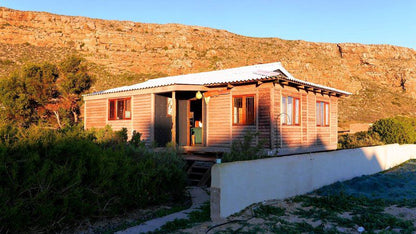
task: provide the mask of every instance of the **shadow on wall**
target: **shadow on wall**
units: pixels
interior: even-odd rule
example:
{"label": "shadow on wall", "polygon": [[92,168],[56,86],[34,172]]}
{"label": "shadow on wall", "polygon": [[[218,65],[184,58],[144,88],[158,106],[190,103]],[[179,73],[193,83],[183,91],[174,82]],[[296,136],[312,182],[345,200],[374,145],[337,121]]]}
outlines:
{"label": "shadow on wall", "polygon": [[[283,139],[277,144],[278,155],[282,156],[287,155],[294,154],[309,153],[327,151],[332,150],[336,150],[337,146],[337,144],[332,145],[327,141],[329,140],[324,139],[321,137],[317,136],[315,140],[312,142],[307,144],[301,142],[295,143],[292,141],[288,142],[290,141]],[[280,134],[279,137],[277,138],[280,138]]]}

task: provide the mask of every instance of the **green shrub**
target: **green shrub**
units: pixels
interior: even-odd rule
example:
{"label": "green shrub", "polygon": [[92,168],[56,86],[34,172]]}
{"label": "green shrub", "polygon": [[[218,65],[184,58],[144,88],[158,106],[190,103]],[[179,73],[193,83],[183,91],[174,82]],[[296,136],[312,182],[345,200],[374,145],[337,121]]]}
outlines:
{"label": "green shrub", "polygon": [[128,137],[126,128],[123,128],[119,131],[113,131],[110,125],[106,125],[104,128],[98,129],[93,129],[86,131],[96,140],[94,141],[98,143],[105,146],[111,146],[126,143]]}
{"label": "green shrub", "polygon": [[401,144],[412,144],[416,143],[416,118],[412,118],[399,116],[395,116],[397,117],[391,118],[381,119],[375,122],[369,131],[365,132],[360,132],[353,134],[349,134],[340,136],[338,140],[338,149],[345,149],[354,148],[377,145],[398,143]]}
{"label": "green shrub", "polygon": [[141,142],[141,138],[142,134],[138,132],[134,131],[133,130],[132,137],[129,142],[129,144],[130,144],[136,147],[145,147],[145,144],[142,140]]}
{"label": "green shrub", "polygon": [[397,143],[402,144],[412,144],[416,142],[416,120],[411,118],[403,117],[396,117],[392,118],[381,119],[375,122],[372,127],[370,131],[377,133],[380,135],[382,141],[387,144]]}
{"label": "green shrub", "polygon": [[9,123],[1,123],[0,126],[0,142],[4,143],[4,144],[8,145],[12,143],[17,141],[17,136],[18,128],[17,128],[13,125]]}
{"label": "green shrub", "polygon": [[[169,151],[155,153],[143,147],[136,147],[132,144],[121,143],[116,145],[112,139],[106,142],[112,142],[111,147],[88,131],[84,131],[80,128],[71,128],[58,131],[39,127],[33,127],[16,133],[18,140],[8,144],[0,142],[0,207],[0,232],[24,232],[28,231],[47,232],[58,230],[65,225],[89,218],[122,214],[132,209],[145,207],[183,198],[185,187],[186,174],[184,170],[185,163],[179,155]],[[110,133],[108,128],[104,135]]]}
{"label": "green shrub", "polygon": [[256,141],[256,137],[259,133],[253,133],[249,132],[244,135],[244,136],[243,140],[237,140],[232,143],[230,152],[229,153],[225,153],[222,159],[223,162],[241,161],[248,160],[253,160],[262,158],[266,157],[263,147],[264,143],[260,140],[257,144]]}
{"label": "green shrub", "polygon": [[362,131],[364,132],[358,132],[354,134],[351,134],[341,135],[338,140],[338,149],[347,149],[363,147],[379,145],[383,145],[383,143],[378,133],[374,132]]}

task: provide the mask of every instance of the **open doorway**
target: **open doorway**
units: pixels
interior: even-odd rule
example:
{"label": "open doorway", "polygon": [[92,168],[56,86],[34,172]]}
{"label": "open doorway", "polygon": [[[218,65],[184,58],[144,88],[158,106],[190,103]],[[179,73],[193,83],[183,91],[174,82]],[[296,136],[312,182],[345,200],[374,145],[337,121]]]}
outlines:
{"label": "open doorway", "polygon": [[204,126],[202,115],[202,99],[198,99],[194,100],[190,100],[189,118],[189,134],[190,140],[189,138],[190,144],[191,146],[195,146],[202,145],[203,143],[203,124]]}

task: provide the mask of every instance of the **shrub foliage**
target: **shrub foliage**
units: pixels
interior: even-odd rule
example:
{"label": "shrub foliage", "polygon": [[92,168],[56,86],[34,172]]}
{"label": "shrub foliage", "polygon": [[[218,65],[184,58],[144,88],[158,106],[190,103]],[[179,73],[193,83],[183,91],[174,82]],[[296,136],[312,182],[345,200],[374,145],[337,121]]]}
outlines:
{"label": "shrub foliage", "polygon": [[412,144],[416,143],[416,118],[412,118],[406,117],[399,116],[391,118],[381,119],[375,122],[369,131],[363,132],[359,132],[354,134],[350,134],[344,135],[339,137],[338,146],[339,149],[344,149],[378,145],[387,144],[399,143],[400,144]]}
{"label": "shrub foliage", "polygon": [[371,131],[379,134],[383,142],[387,144],[397,143],[402,144],[412,144],[416,142],[416,119],[412,118],[404,117],[396,117],[392,118],[389,118],[377,120],[372,127]]}
{"label": "shrub foliage", "polygon": [[338,148],[341,149],[347,149],[363,147],[379,145],[383,145],[384,144],[381,140],[379,134],[374,132],[368,131],[364,131],[362,132],[358,132],[354,134],[348,134],[339,136],[338,143]]}
{"label": "shrub foliage", "polygon": [[122,139],[105,138],[96,131],[86,131],[76,127],[58,130],[50,130],[40,127],[31,127],[23,131],[9,126],[4,126],[0,130],[4,133],[0,143],[0,204],[0,232],[45,231],[59,230],[63,226],[86,218],[119,214],[134,208],[141,208],[182,198],[184,192],[186,175],[183,169],[184,163],[181,157],[170,151],[155,153],[141,146],[140,140],[136,135],[133,142],[125,142],[124,132],[113,132],[108,129],[101,131],[107,131],[107,136],[111,133]]}
{"label": "shrub foliage", "polygon": [[242,140],[238,139],[238,140],[233,141],[230,152],[224,154],[222,161],[225,162],[240,161],[260,159],[266,157],[264,150],[263,152],[263,147],[264,143],[260,141],[256,144],[256,137],[258,133],[247,132],[244,136]]}

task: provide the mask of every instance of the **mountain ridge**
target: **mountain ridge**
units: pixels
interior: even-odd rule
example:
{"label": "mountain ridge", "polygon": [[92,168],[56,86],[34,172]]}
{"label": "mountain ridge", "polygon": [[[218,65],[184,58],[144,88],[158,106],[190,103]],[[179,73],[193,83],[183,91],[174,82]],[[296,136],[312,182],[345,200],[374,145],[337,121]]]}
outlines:
{"label": "mountain ridge", "polygon": [[206,71],[280,61],[287,70],[297,78],[347,91],[354,93],[350,98],[342,99],[339,106],[340,124],[345,125],[352,122],[371,122],[379,118],[397,115],[416,115],[416,51],[410,48],[390,45],[382,45],[351,43],[308,42],[303,40],[285,40],[278,38],[270,38],[248,37],[222,30],[199,26],[193,26],[178,24],[153,24],[128,21],[105,20],[80,16],[65,16],[44,12],[21,11],[0,7],[0,71],[7,75],[15,68],[27,62],[44,61],[57,61],[66,55],[74,53],[79,54],[88,60],[99,81],[95,86],[93,91],[137,83],[150,78]]}

